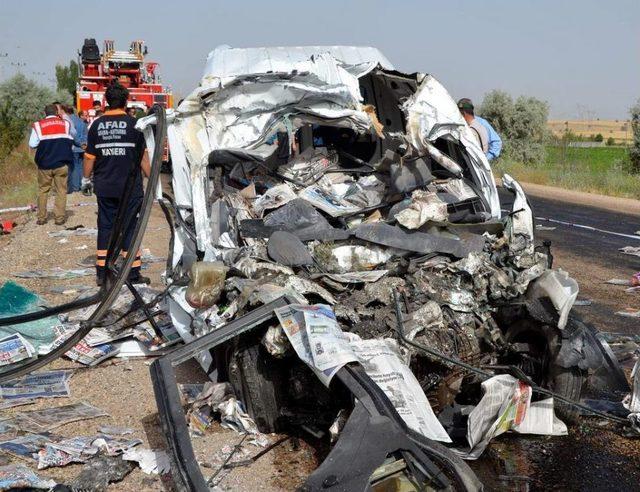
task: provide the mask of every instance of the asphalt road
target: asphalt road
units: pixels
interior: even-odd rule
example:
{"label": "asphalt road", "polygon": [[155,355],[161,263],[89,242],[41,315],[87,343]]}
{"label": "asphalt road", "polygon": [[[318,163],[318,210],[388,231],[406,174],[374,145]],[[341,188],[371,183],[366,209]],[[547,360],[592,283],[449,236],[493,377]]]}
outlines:
{"label": "asphalt road", "polygon": [[[640,235],[635,234],[640,228],[640,216],[582,205],[528,195],[529,201],[536,219],[536,241],[550,240],[555,266],[562,268],[578,280],[581,290],[580,297],[592,299],[593,305],[575,308],[581,315],[604,331],[632,333],[640,334],[640,319],[626,318],[614,313],[627,308],[640,309],[640,293],[630,294],[625,292],[623,287],[610,285],[603,283],[610,278],[629,279],[633,273],[640,271],[640,257],[621,253],[619,249],[625,246],[640,246]],[[511,210],[513,196],[501,188],[500,195],[503,210]],[[539,226],[556,228],[552,230],[541,230]]]}

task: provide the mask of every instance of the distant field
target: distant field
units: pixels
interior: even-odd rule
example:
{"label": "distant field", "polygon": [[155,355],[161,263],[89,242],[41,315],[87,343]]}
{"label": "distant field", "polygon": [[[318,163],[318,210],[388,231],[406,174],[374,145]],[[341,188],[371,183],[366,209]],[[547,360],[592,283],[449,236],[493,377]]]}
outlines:
{"label": "distant field", "polygon": [[567,130],[578,136],[588,138],[599,133],[603,135],[605,141],[612,136],[617,143],[624,144],[630,143],[632,139],[632,135],[630,122],[626,120],[549,120],[547,124],[552,133],[557,137],[561,137]]}
{"label": "distant field", "polygon": [[626,147],[609,147],[581,148],[548,146],[546,160],[538,164],[523,164],[502,159],[493,166],[497,176],[507,172],[517,179],[526,182],[549,185],[607,195],[640,199],[640,175],[629,173],[629,164]]}

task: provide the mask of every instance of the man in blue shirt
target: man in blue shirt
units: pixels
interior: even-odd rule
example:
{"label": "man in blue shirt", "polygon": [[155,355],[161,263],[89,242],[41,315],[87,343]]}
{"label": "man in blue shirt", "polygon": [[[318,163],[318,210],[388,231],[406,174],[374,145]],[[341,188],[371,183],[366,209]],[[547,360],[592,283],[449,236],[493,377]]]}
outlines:
{"label": "man in blue shirt", "polygon": [[472,101],[467,98],[463,98],[458,101],[458,108],[464,113],[469,113],[472,120],[478,123],[483,127],[484,127],[488,136],[488,148],[485,153],[488,160],[491,161],[495,159],[500,155],[502,147],[502,140],[498,134],[488,121],[474,114],[474,107]]}
{"label": "man in blue shirt", "polygon": [[81,183],[83,171],[83,156],[87,141],[87,125],[79,115],[75,114],[73,108],[66,106],[62,108],[68,116],[76,131],[74,140],[74,144],[72,148],[74,160],[69,169],[67,193],[79,192],[81,188]]}

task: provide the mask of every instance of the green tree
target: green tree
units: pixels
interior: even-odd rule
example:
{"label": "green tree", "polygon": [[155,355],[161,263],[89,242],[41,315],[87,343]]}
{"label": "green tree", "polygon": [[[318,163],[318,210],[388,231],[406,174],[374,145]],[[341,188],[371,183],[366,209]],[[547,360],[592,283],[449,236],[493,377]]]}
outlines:
{"label": "green tree", "polygon": [[604,138],[602,134],[600,133],[598,133],[594,138],[593,140],[596,142],[603,142],[604,140]]}
{"label": "green tree", "polygon": [[512,159],[527,163],[542,162],[545,157],[545,143],[549,137],[547,126],[549,107],[546,102],[533,97],[521,96],[514,100],[507,92],[495,90],[485,95],[479,110],[479,114],[490,122],[501,136],[504,144],[503,154]]}
{"label": "green tree", "polygon": [[613,137],[609,137],[606,142],[607,147],[608,146],[612,146],[615,145],[615,139]]}
{"label": "green tree", "polygon": [[75,96],[79,73],[77,61],[71,60],[68,66],[64,66],[56,63],[55,70],[58,91],[67,91],[73,99]]}
{"label": "green tree", "polygon": [[44,106],[57,100],[65,104],[70,104],[72,99],[68,92],[56,93],[47,87],[43,86],[19,73],[0,84],[0,158],[16,146],[25,135],[31,123],[42,117],[44,113]]}
{"label": "green tree", "polygon": [[631,118],[631,123],[633,138],[632,144],[629,150],[629,155],[632,165],[633,170],[637,173],[640,172],[640,98],[630,110]]}

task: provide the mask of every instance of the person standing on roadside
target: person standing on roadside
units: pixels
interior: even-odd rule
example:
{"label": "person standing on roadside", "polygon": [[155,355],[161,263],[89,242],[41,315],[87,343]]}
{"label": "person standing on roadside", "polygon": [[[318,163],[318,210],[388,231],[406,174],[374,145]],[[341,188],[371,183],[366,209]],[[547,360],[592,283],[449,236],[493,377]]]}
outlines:
{"label": "person standing on roadside", "polygon": [[[110,109],[92,123],[89,129],[84,159],[84,176],[82,182],[82,190],[86,195],[95,190],[98,206],[98,227],[96,272],[98,285],[102,285],[106,278],[106,258],[108,245],[122,197],[126,187],[131,187],[131,194],[126,206],[124,225],[125,229],[122,247],[123,256],[130,254],[136,255],[128,280],[135,283],[149,283],[149,279],[140,275],[141,264],[140,251],[133,252],[129,250],[143,198],[142,173],[148,176],[150,172],[150,165],[145,146],[144,134],[135,129],[136,120],[127,114],[125,110],[129,94],[128,90],[117,83],[113,83],[106,89],[105,96]],[[133,183],[128,183],[129,175],[133,176]],[[90,179],[93,173],[93,183]]]}
{"label": "person standing on roadside", "polygon": [[38,168],[38,198],[37,225],[44,225],[47,221],[47,202],[50,191],[54,187],[56,195],[54,209],[55,225],[63,225],[66,221],[66,205],[67,183],[69,166],[73,163],[71,124],[59,116],[57,107],[53,104],[45,106],[45,117],[33,124],[29,140],[29,147],[35,150],[35,162]]}
{"label": "person standing on roadside", "polygon": [[[472,101],[467,98],[463,98],[458,101],[458,107],[465,120],[476,134],[481,142],[481,144],[487,158],[490,162],[499,157],[502,147],[502,141],[499,135],[488,121],[474,114],[474,107]],[[484,135],[486,135],[486,150],[482,140]],[[480,129],[484,127],[484,132]]]}
{"label": "person standing on roadside", "polygon": [[81,188],[81,183],[83,171],[83,160],[84,148],[86,148],[88,126],[81,117],[82,111],[79,111],[77,115],[71,107],[65,106],[64,109],[69,116],[76,130],[76,135],[72,149],[74,160],[71,167],[70,165],[67,188],[67,193],[79,192]]}

